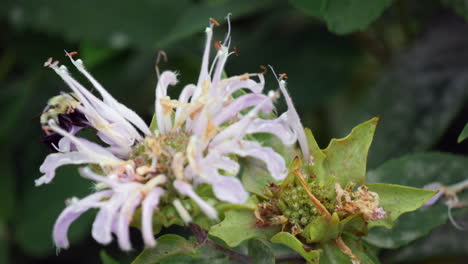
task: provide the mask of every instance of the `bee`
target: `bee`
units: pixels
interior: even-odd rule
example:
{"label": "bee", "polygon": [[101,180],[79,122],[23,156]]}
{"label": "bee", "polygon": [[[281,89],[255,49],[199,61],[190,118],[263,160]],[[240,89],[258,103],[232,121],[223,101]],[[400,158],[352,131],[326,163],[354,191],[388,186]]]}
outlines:
{"label": "bee", "polygon": [[55,147],[62,136],[51,130],[48,124],[51,119],[62,128],[67,131],[71,130],[73,126],[83,127],[87,127],[87,120],[83,113],[80,112],[77,108],[81,103],[74,93],[63,93],[49,99],[47,105],[42,112],[40,116],[40,122],[45,135],[41,139],[51,150],[56,151]]}

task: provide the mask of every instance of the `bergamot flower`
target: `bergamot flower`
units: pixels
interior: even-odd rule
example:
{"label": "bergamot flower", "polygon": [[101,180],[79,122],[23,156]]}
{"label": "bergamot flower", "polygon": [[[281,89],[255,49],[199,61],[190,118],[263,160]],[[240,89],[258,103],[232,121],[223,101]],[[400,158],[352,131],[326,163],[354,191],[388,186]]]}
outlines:
{"label": "bergamot flower", "polygon": [[[227,58],[232,54],[229,50],[231,39],[230,30],[223,42],[217,45],[217,53],[210,64],[210,52],[214,25],[212,21],[205,31],[206,41],[199,78],[196,83],[185,86],[177,100],[166,95],[168,88],[177,84],[177,73],[164,71],[159,77],[156,89],[155,111],[156,129],[152,129],[134,112],[116,100],[86,69],[82,60],[73,58],[74,53],[66,53],[75,67],[86,77],[102,98],[97,97],[72,77],[67,68],[50,59],[44,64],[56,72],[72,90],[72,95],[65,98],[69,104],[50,118],[44,117],[43,126],[46,132],[61,136],[55,148],[58,152],[48,155],[39,170],[45,175],[36,180],[36,186],[51,182],[58,167],[69,164],[80,164],[89,165],[79,169],[82,176],[96,182],[96,192],[82,199],[74,198],[68,200],[68,205],[56,221],[53,232],[54,243],[60,248],[68,248],[67,232],[71,223],[86,211],[92,208],[100,209],[92,226],[92,237],[102,244],[110,243],[114,233],[122,250],[130,250],[129,226],[137,209],[141,209],[141,228],[145,245],[150,247],[155,245],[152,223],[154,212],[163,206],[172,206],[186,224],[192,221],[189,208],[180,201],[189,197],[208,218],[217,219],[218,213],[213,204],[202,199],[195,188],[202,184],[211,185],[214,196],[220,201],[237,204],[245,203],[249,195],[236,175],[240,166],[236,157],[249,157],[263,161],[272,177],[278,180],[284,179],[288,172],[284,159],[272,149],[252,140],[247,139],[247,135],[257,133],[269,133],[275,135],[286,145],[295,144],[297,136],[293,126],[289,125],[290,111],[274,119],[259,118],[260,113],[271,114],[274,110],[274,100],[279,96],[275,91],[263,94],[264,78],[261,73],[247,73],[222,79]],[[85,127],[95,129],[97,136],[106,144],[102,145],[77,136],[77,132]],[[68,117],[73,113],[85,118],[76,124]],[[240,90],[247,91],[239,96],[235,96]]]}

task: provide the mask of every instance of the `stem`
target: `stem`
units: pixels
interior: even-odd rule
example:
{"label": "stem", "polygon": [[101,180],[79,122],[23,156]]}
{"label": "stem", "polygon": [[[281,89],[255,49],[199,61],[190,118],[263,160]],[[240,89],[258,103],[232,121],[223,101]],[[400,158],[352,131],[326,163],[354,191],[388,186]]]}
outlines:
{"label": "stem", "polygon": [[292,263],[290,262],[297,263],[305,263],[305,261],[303,257],[299,255],[295,254],[290,255],[282,256],[276,258],[275,261],[275,263],[285,262]]}
{"label": "stem", "polygon": [[251,258],[248,256],[232,250],[228,249],[225,248],[215,243],[208,238],[208,232],[204,230],[199,226],[193,223],[190,223],[189,226],[191,229],[200,246],[204,244],[212,248],[221,252],[229,257],[234,260],[243,263],[253,263]]}
{"label": "stem", "polygon": [[463,191],[463,190],[468,188],[468,179],[466,179],[462,181],[453,185],[447,187],[456,193]]}
{"label": "stem", "polygon": [[342,252],[350,257],[353,263],[354,264],[361,264],[361,262],[359,258],[353,254],[351,250],[343,241],[341,236],[339,236],[336,240],[335,238],[335,243],[337,246]]}
{"label": "stem", "polygon": [[317,208],[318,212],[321,216],[325,216],[327,221],[330,221],[332,216],[331,215],[321,202],[310,192],[304,179],[302,174],[299,169],[295,169],[294,172],[295,177],[297,178],[305,190],[314,206]]}

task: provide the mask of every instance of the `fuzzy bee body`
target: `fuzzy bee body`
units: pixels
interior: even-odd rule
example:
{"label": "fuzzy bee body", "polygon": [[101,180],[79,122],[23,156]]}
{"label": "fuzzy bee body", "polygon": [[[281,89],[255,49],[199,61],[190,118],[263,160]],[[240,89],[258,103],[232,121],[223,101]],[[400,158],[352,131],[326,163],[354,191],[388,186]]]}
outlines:
{"label": "fuzzy bee body", "polygon": [[63,93],[49,99],[47,106],[44,109],[40,117],[40,123],[45,134],[42,138],[42,140],[51,150],[56,151],[56,147],[62,136],[50,130],[48,123],[52,120],[65,130],[70,131],[73,126],[82,127],[86,127],[87,125],[86,116],[77,109],[81,103],[73,93]]}

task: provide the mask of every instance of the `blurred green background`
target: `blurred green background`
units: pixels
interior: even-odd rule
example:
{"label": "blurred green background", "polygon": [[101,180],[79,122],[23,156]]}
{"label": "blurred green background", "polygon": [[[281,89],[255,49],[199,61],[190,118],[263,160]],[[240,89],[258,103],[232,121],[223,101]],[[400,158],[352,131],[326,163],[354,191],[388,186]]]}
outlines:
{"label": "blurred green background", "polygon": [[[277,71],[288,75],[288,87],[305,124],[314,131],[323,148],[332,137],[342,137],[354,126],[376,115],[382,116],[369,157],[368,169],[374,169],[388,160],[410,153],[425,151],[436,151],[458,154],[457,172],[447,172],[445,184],[453,183],[451,175],[458,179],[466,176],[468,146],[466,142],[458,144],[456,139],[468,120],[468,25],[464,17],[468,15],[468,6],[464,0],[419,1],[358,0],[185,0],[169,1],[147,0],[130,1],[102,0],[1,0],[0,5],[0,138],[1,148],[0,171],[0,263],[100,263],[108,254],[126,264],[139,252],[121,253],[115,245],[101,246],[91,239],[90,230],[93,212],[85,214],[71,228],[72,247],[57,254],[51,238],[53,222],[64,207],[65,199],[72,196],[80,197],[91,192],[91,183],[79,177],[74,167],[61,168],[53,183],[46,186],[34,187],[34,180],[40,176],[38,168],[48,151],[40,142],[41,131],[38,117],[49,98],[69,88],[50,70],[41,66],[49,56],[67,63],[63,50],[77,51],[93,75],[120,101],[132,108],[149,122],[153,113],[156,78],[154,67],[158,50],[165,50],[169,61],[160,65],[161,70],[177,70],[180,74],[180,84],[169,93],[176,95],[184,84],[197,81],[204,41],[203,31],[211,16],[223,24],[216,29],[216,40],[222,40],[227,28],[223,17],[232,12],[232,45],[238,49],[240,55],[231,57],[226,68],[229,75],[261,71],[260,65],[272,65]],[[414,237],[388,249],[379,252],[383,262],[457,263],[468,254],[467,233],[457,232],[451,225],[444,225],[445,218],[428,238]],[[438,179],[439,174],[426,177],[419,169],[420,179],[409,183],[417,187]],[[409,175],[404,173],[391,176],[388,181],[402,184]],[[276,83],[270,73],[267,77],[267,89],[276,89]]]}

